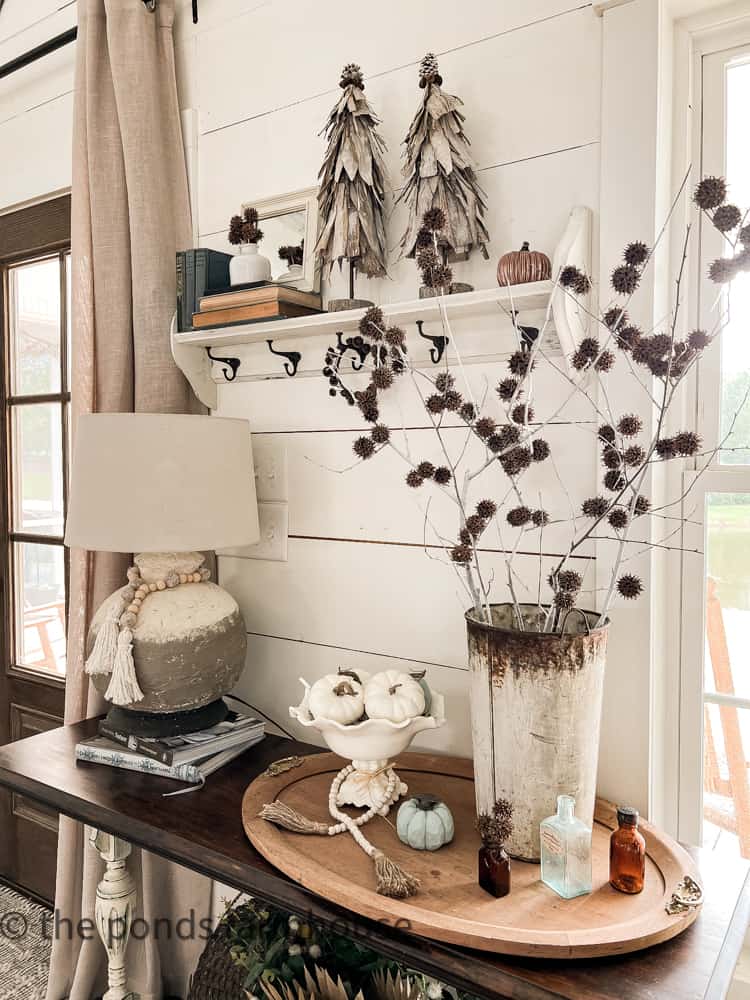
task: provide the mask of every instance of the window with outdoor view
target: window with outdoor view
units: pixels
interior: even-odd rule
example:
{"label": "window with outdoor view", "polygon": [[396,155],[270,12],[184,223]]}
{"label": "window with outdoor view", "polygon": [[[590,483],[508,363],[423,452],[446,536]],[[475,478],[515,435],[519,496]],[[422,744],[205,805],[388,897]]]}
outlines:
{"label": "window with outdoor view", "polygon": [[61,252],[6,266],[3,273],[6,310],[5,422],[7,445],[8,572],[10,597],[10,660],[18,668],[64,675],[66,666],[67,554],[63,544],[66,492],[69,422],[69,253]]}

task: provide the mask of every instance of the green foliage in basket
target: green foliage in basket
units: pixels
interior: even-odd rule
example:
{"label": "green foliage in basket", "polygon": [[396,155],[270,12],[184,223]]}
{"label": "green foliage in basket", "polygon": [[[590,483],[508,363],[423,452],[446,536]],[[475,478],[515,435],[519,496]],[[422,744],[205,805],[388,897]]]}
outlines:
{"label": "green foliage in basket", "polygon": [[231,959],[247,972],[244,985],[248,997],[263,995],[262,983],[280,986],[305,983],[305,970],[325,969],[335,979],[341,979],[350,998],[356,997],[360,990],[368,1000],[379,1000],[374,984],[389,973],[413,980],[419,989],[419,995],[426,998],[443,997],[447,1000],[477,1000],[469,995],[444,988],[420,975],[409,972],[403,965],[386,958],[360,941],[310,920],[292,915],[277,907],[264,904],[258,900],[251,900],[227,909],[223,919],[229,930]]}

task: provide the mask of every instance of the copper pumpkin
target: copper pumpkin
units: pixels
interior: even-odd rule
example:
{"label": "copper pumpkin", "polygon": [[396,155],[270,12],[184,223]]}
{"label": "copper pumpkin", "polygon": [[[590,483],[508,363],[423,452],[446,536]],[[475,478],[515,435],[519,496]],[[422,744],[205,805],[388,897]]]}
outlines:
{"label": "copper pumpkin", "polygon": [[507,253],[501,257],[498,264],[497,275],[498,284],[502,286],[509,285],[514,285],[551,279],[551,266],[549,258],[542,252],[530,250],[528,242],[524,242],[520,250]]}

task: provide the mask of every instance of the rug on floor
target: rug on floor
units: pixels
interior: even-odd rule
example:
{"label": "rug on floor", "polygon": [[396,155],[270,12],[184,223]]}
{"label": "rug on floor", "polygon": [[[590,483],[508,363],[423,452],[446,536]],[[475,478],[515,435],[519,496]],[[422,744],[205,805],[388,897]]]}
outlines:
{"label": "rug on floor", "polygon": [[49,911],[0,884],[0,1000],[43,1000],[46,992],[51,950],[50,919]]}

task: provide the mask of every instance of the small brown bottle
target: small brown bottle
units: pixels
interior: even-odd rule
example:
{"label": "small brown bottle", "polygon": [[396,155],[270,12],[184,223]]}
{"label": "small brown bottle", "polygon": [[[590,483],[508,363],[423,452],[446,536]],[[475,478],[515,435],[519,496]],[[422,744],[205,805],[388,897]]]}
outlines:
{"label": "small brown bottle", "polygon": [[639,812],[631,807],[622,807],[617,809],[618,829],[613,832],[610,839],[610,884],[618,891],[631,894],[641,893],[644,885],[646,851],[644,838],[638,829]]}
{"label": "small brown bottle", "polygon": [[503,846],[483,846],[479,849],[478,862],[478,879],[480,887],[495,897],[500,898],[509,894],[511,878],[510,869],[510,859]]}

